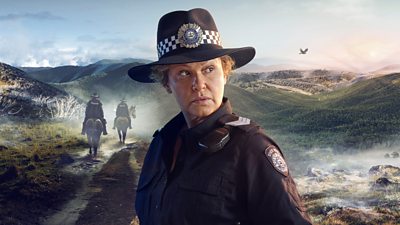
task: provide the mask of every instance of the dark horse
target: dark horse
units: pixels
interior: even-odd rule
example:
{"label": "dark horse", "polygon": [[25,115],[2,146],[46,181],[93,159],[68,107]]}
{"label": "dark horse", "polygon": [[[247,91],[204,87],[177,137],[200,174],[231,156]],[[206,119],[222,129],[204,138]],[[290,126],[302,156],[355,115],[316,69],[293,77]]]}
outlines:
{"label": "dark horse", "polygon": [[116,126],[119,137],[119,139],[121,143],[125,143],[126,136],[127,130],[129,126],[129,118],[127,117],[123,117],[121,116],[116,118]]}
{"label": "dark horse", "polygon": [[[100,137],[103,130],[103,124],[100,119],[95,119],[91,118],[89,119],[88,119],[85,126],[85,130],[87,135],[88,141],[88,143],[90,147],[89,153],[91,156],[92,152],[95,158],[97,155],[97,150],[99,146]],[[92,151],[93,149],[93,153]]]}

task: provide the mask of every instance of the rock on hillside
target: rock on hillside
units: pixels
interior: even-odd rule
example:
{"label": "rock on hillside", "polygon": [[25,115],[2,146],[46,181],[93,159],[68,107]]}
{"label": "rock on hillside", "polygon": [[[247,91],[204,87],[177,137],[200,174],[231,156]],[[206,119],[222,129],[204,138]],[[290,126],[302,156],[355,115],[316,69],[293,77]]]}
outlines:
{"label": "rock on hillside", "polygon": [[4,63],[0,63],[0,116],[14,116],[31,118],[48,117],[70,117],[76,114],[77,115],[76,111],[82,110],[83,107],[76,98],[67,94],[67,93],[49,85],[33,79],[26,76],[26,73],[18,69]]}

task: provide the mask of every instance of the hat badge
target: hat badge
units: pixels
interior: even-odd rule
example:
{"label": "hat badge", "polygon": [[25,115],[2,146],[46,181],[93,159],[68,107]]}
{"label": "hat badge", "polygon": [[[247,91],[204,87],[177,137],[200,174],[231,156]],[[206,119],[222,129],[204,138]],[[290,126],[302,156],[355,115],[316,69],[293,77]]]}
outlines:
{"label": "hat badge", "polygon": [[178,33],[178,39],[181,47],[190,48],[195,48],[197,47],[202,43],[203,39],[203,31],[199,25],[192,23],[187,23],[189,24],[184,24],[179,28]]}

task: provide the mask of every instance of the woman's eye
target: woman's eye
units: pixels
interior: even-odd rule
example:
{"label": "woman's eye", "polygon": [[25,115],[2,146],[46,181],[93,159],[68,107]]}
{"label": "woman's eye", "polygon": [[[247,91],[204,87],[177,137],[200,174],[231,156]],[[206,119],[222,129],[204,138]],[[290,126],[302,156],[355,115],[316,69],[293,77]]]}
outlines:
{"label": "woman's eye", "polygon": [[213,71],[214,69],[214,67],[212,66],[207,67],[204,71],[205,73],[209,73]]}

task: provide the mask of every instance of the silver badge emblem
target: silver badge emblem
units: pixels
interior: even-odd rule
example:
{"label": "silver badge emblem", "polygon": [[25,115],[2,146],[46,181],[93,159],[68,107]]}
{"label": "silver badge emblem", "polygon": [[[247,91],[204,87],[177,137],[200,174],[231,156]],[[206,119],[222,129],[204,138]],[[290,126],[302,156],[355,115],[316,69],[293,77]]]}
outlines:
{"label": "silver badge emblem", "polygon": [[287,165],[280,152],[275,146],[269,146],[269,147],[265,149],[264,153],[275,169],[279,172],[285,176],[288,176],[288,169]]}
{"label": "silver badge emblem", "polygon": [[188,23],[190,24],[184,24],[179,28],[178,33],[178,39],[181,47],[191,48],[195,48],[197,47],[202,43],[203,39],[203,31],[199,25],[192,23]]}

